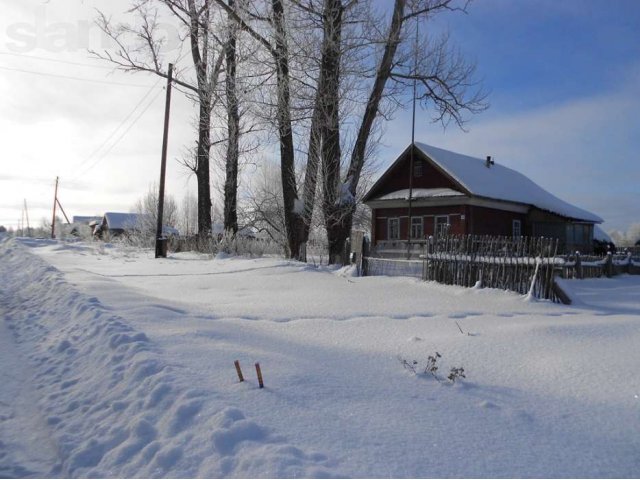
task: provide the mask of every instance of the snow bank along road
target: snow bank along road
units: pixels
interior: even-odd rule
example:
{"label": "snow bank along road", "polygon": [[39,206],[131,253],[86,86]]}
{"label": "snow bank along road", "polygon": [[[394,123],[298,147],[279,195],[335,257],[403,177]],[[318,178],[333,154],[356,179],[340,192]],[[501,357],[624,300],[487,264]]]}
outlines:
{"label": "snow bank along road", "polygon": [[[578,302],[572,307],[525,301],[516,294],[449,287],[405,279],[349,277],[345,271],[331,271],[275,259],[213,259],[193,254],[180,254],[156,261],[150,252],[85,244],[3,239],[0,250],[0,476],[145,477],[329,477],[333,476],[384,477],[637,477],[640,472],[640,383],[638,379],[640,327],[640,282],[633,277],[566,283]],[[405,370],[398,359],[423,362],[437,350],[442,380],[452,366],[464,366],[468,379],[452,384]],[[260,361],[267,388],[258,390],[252,368]],[[239,359],[248,381],[239,384],[232,363]]]}

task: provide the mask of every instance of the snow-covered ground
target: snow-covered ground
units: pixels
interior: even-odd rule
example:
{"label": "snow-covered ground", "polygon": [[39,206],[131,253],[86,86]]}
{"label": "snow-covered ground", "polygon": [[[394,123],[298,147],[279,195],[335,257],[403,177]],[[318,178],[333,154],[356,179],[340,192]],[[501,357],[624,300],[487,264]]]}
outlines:
{"label": "snow-covered ground", "polygon": [[[147,477],[634,477],[640,476],[640,276],[564,282],[564,286],[576,300],[572,307],[524,300],[518,295],[500,291],[449,287],[402,278],[353,278],[348,270],[332,270],[271,258],[210,258],[194,254],[177,254],[156,261],[152,252],[90,244],[4,239],[0,249],[0,476]],[[438,376],[412,374],[398,359],[423,365],[436,351],[440,353]],[[445,379],[451,367],[463,367],[467,377],[452,384]],[[259,390],[253,363],[260,361],[266,388]],[[247,380],[239,383],[233,362],[239,360]]]}

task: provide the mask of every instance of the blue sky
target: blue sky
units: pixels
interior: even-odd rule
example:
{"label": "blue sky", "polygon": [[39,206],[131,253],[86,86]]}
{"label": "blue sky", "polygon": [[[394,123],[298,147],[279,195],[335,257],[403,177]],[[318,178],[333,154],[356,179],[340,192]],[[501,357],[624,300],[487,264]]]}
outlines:
{"label": "blue sky", "polygon": [[601,2],[593,0],[538,1],[508,0],[480,0],[469,5],[469,15],[448,15],[446,19],[452,36],[467,55],[477,59],[479,72],[491,89],[494,111],[505,112],[537,107],[553,102],[564,102],[570,99],[595,95],[616,86],[628,68],[637,68],[640,60],[640,4],[637,0]]}
{"label": "blue sky", "polygon": [[[480,0],[470,4],[466,14],[454,13],[436,19],[435,28],[448,30],[452,40],[466,56],[476,62],[478,75],[489,92],[490,109],[469,119],[466,133],[451,125],[444,132],[441,126],[429,124],[429,112],[418,112],[416,138],[424,142],[483,158],[492,154],[497,161],[523,172],[545,188],[560,197],[598,214],[605,219],[604,228],[626,230],[629,224],[640,222],[640,127],[636,116],[640,105],[640,2],[631,0],[606,2],[570,0],[566,1]],[[392,156],[410,141],[406,130],[410,120],[409,112],[402,112],[387,128],[387,154]]]}
{"label": "blue sky", "polygon": [[[467,14],[450,12],[421,27],[421,31],[449,31],[453,42],[466,57],[477,62],[477,73],[489,93],[490,109],[470,119],[466,133],[451,125],[446,130],[429,122],[429,112],[419,112],[416,140],[481,158],[490,154],[498,162],[522,172],[551,192],[606,219],[603,228],[626,230],[629,225],[640,221],[640,121],[640,0],[631,0],[476,0],[469,5]],[[158,175],[162,127],[163,100],[162,87],[153,76],[110,73],[104,63],[90,59],[86,49],[105,47],[93,23],[96,7],[110,9],[107,13],[121,16],[130,4],[129,0],[86,0],[82,1],[4,0],[0,25],[0,181],[0,224],[15,226],[20,218],[24,198],[28,201],[32,224],[50,216],[55,176],[61,176],[61,199],[69,215],[92,215],[110,211],[127,211]],[[187,191],[195,192],[195,183],[175,161],[193,141],[193,107],[179,95],[173,95],[167,191],[179,199]],[[385,127],[384,146],[379,150],[384,167],[410,143],[410,111],[400,111]],[[17,27],[25,38],[38,40],[29,47],[14,34]],[[391,6],[391,0],[377,0],[380,7]],[[51,32],[69,34],[52,41]],[[21,49],[20,55],[10,54],[17,44]]]}

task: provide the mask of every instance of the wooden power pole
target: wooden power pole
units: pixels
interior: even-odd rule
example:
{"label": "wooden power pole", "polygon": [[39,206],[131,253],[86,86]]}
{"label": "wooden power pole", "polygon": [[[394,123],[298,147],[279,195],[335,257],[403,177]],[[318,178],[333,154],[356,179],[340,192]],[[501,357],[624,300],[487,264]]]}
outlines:
{"label": "wooden power pole", "polygon": [[167,241],[163,236],[162,228],[163,224],[164,191],[165,183],[166,161],[168,141],[169,120],[171,96],[171,89],[173,70],[173,64],[168,64],[168,71],[166,93],[165,112],[161,161],[160,184],[159,188],[158,203],[157,224],[155,250],[155,258],[161,257],[166,258],[167,250]]}
{"label": "wooden power pole", "polygon": [[24,215],[26,219],[27,229],[27,237],[31,237],[31,232],[29,219],[27,203],[26,199],[24,199]]}
{"label": "wooden power pole", "polygon": [[51,238],[54,239],[55,237],[55,232],[56,212],[56,208],[58,201],[57,202],[57,197],[58,185],[59,177],[56,177],[55,189],[53,207],[52,223],[51,230]]}

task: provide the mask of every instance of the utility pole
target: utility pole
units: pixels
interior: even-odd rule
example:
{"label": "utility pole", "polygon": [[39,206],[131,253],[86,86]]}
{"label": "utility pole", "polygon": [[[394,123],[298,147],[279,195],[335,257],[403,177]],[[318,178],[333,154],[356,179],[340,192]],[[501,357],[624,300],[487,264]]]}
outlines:
{"label": "utility pole", "polygon": [[418,51],[419,37],[418,33],[419,29],[419,16],[416,16],[416,21],[414,55],[414,71],[413,88],[412,111],[411,148],[410,152],[409,181],[408,210],[408,227],[407,250],[407,260],[411,259],[411,246],[412,224],[412,213],[413,179],[414,161],[415,139],[415,128],[416,106],[416,89],[417,65]]}
{"label": "utility pole", "polygon": [[55,189],[53,207],[52,225],[51,228],[51,238],[54,239],[55,237],[55,232],[56,212],[56,208],[58,201],[57,202],[57,197],[58,185],[59,177],[56,177]]}
{"label": "utility pole", "polygon": [[30,237],[31,237],[30,223],[29,220],[27,204],[26,199],[24,199],[24,214],[26,218],[27,228],[27,236]]}
{"label": "utility pole", "polygon": [[171,96],[171,87],[173,71],[173,64],[169,63],[168,70],[166,93],[165,112],[161,161],[160,184],[159,188],[158,203],[157,225],[155,249],[155,258],[161,257],[166,258],[167,252],[167,241],[162,234],[163,218],[164,196],[165,179],[168,138],[169,120]]}

